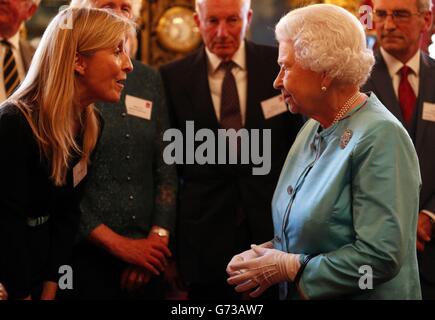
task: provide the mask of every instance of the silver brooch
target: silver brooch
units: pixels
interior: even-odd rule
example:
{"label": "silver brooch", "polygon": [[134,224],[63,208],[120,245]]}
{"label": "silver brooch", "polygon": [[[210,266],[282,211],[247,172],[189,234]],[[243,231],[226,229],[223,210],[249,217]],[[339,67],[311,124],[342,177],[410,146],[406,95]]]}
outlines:
{"label": "silver brooch", "polygon": [[353,133],[352,130],[351,130],[347,128],[344,132],[340,139],[340,147],[343,149],[347,146],[349,142],[352,137]]}

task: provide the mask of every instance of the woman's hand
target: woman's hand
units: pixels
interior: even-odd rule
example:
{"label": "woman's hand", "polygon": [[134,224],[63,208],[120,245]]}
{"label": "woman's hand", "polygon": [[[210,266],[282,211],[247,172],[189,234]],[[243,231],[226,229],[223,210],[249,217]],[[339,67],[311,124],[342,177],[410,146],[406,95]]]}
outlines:
{"label": "woman's hand", "polygon": [[138,240],[130,239],[125,239],[119,247],[118,249],[120,258],[130,264],[145,268],[156,275],[160,275],[160,272],[163,272],[167,263],[167,259],[166,258],[171,256],[171,252],[164,243],[153,238],[147,238]]}
{"label": "woman's hand", "polygon": [[56,282],[48,281],[43,283],[43,287],[41,296],[41,300],[55,300],[57,290],[58,286]]}
{"label": "woman's hand", "polygon": [[263,248],[253,245],[252,248],[257,257],[246,261],[233,263],[231,267],[235,275],[229,278],[228,283],[236,286],[235,290],[238,292],[243,292],[250,291],[249,296],[254,298],[260,295],[271,286],[278,283],[286,281],[293,281],[300,267],[299,255],[283,252],[275,249]]}
{"label": "woman's hand", "polygon": [[0,300],[8,300],[8,294],[5,287],[0,283]]}
{"label": "woman's hand", "polygon": [[152,276],[151,272],[144,268],[138,267],[133,265],[129,265],[123,272],[121,278],[121,283],[120,285],[122,290],[126,290],[130,292],[138,290],[142,288],[147,285],[150,280]]}
{"label": "woman's hand", "polygon": [[129,264],[145,268],[158,276],[162,270],[163,272],[167,263],[166,258],[172,256],[170,251],[165,243],[164,239],[158,239],[154,236],[143,239],[133,239],[124,237],[118,234],[104,224],[101,224],[94,229],[89,236],[89,240],[93,243],[103,248],[120,259]]}

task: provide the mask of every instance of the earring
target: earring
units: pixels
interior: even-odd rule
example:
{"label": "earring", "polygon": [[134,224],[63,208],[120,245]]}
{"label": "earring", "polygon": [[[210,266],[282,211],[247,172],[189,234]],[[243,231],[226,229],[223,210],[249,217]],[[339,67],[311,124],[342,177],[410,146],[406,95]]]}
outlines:
{"label": "earring", "polygon": [[322,86],[321,89],[323,92],[326,92],[327,88],[324,86]]}

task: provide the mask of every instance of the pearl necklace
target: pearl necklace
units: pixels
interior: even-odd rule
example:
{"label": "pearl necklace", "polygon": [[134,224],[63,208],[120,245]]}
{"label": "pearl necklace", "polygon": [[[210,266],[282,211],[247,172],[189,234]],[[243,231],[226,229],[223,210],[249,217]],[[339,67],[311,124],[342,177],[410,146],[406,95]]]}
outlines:
{"label": "pearl necklace", "polygon": [[358,92],[349,98],[340,109],[337,113],[333,121],[330,126],[336,125],[335,124],[339,121],[340,121],[350,108],[360,96],[360,92],[358,90]]}

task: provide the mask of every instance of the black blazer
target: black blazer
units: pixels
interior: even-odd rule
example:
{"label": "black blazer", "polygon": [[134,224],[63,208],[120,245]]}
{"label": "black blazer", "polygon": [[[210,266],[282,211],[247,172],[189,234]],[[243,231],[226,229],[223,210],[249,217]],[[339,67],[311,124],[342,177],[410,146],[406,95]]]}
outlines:
{"label": "black blazer", "polygon": [[[407,129],[414,143],[419,159],[422,181],[422,187],[420,195],[420,210],[424,209],[429,210],[435,213],[435,122],[423,120],[422,116],[424,102],[435,103],[435,61],[425,54],[421,54],[420,67],[419,92],[412,125]],[[390,76],[385,62],[379,51],[376,55],[376,63],[371,76],[367,82],[363,87],[363,91],[373,91],[388,109],[404,124],[398,99],[395,94]],[[426,247],[425,251],[419,255],[419,264],[421,276],[435,285],[435,242],[433,239]]]}
{"label": "black blazer", "polygon": [[[277,63],[278,52],[276,48],[259,45],[246,41],[246,50],[248,81],[247,104],[245,129],[261,129],[270,128],[272,132],[271,153],[271,172],[264,176],[252,176],[252,165],[178,165],[181,184],[178,221],[177,245],[182,274],[191,282],[210,282],[226,277],[225,267],[233,255],[249,248],[243,246],[253,243],[260,244],[273,238],[273,230],[271,210],[271,201],[281,168],[288,152],[302,124],[302,118],[286,112],[266,120],[263,115],[260,102],[280,94],[273,86],[273,82],[279,70]],[[186,121],[194,121],[195,131],[207,127],[216,133],[219,127],[210,92],[207,73],[207,59],[204,47],[184,59],[162,67],[161,72],[167,95],[168,105],[173,126],[179,128],[184,132]],[[249,237],[248,243],[240,247],[237,243],[237,231],[243,223],[246,227]]]}
{"label": "black blazer", "polygon": [[[86,177],[74,188],[73,183],[73,169],[80,159],[79,155],[74,151],[72,157],[64,186],[55,186],[50,179],[51,172],[48,162],[41,154],[35,138],[30,126],[22,113],[11,103],[5,103],[0,109],[0,241],[0,282],[4,284],[11,300],[23,298],[36,291],[43,281],[52,281],[57,282],[60,276],[59,267],[63,265],[69,265],[74,239],[79,226],[80,216],[79,202],[83,192],[83,187],[86,183]],[[27,218],[37,218],[49,215],[48,222],[38,226],[28,226]],[[76,142],[82,146],[81,141]]]}

